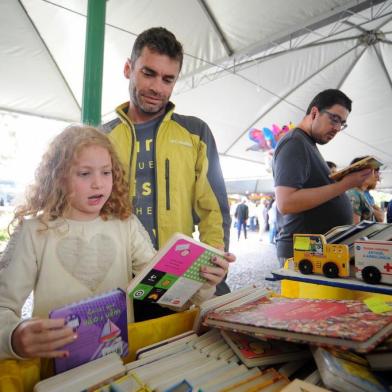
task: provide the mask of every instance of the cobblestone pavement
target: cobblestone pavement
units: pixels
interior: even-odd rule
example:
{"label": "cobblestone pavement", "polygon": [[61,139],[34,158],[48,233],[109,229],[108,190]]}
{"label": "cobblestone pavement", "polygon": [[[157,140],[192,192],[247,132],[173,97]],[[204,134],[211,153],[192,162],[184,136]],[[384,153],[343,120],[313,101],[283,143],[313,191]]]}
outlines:
{"label": "cobblestone pavement", "polygon": [[279,268],[279,264],[276,255],[276,250],[275,245],[269,243],[268,233],[263,233],[261,242],[257,232],[252,232],[248,231],[248,239],[244,239],[242,232],[240,240],[237,239],[237,231],[233,228],[230,235],[230,251],[236,255],[237,259],[235,263],[230,266],[227,282],[232,291],[254,283],[264,285],[276,292],[280,292],[280,282],[265,281],[265,277],[271,277],[271,271]]}

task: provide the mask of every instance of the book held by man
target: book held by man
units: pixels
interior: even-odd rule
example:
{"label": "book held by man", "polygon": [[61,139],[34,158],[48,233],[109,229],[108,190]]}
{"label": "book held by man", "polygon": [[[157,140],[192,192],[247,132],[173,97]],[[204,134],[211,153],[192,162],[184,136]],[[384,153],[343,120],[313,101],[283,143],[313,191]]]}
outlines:
{"label": "book held by man", "polygon": [[127,291],[130,298],[134,300],[156,303],[163,305],[168,305],[174,308],[181,309],[202,286],[206,281],[200,274],[200,267],[204,265],[215,266],[210,259],[215,256],[223,257],[224,253],[219,250],[197,241],[183,234],[175,233],[162,249],[160,249],[148,265],[144,268],[140,274],[131,281]]}
{"label": "book held by man", "polygon": [[336,347],[354,350],[358,352],[368,352],[383,340],[392,334],[392,311],[380,314],[373,313],[362,301],[346,300],[298,299],[279,297],[270,297],[266,296],[245,305],[219,312],[208,312],[204,321],[205,325],[252,335],[263,338],[281,339],[294,342],[307,343],[315,345]]}
{"label": "book held by man", "polygon": [[95,296],[51,311],[49,315],[50,319],[62,318],[66,320],[66,324],[72,327],[77,334],[77,340],[63,347],[71,354],[66,358],[55,358],[55,370],[57,374],[85,363],[115,352],[123,358],[128,354],[127,306],[126,305],[126,294],[122,289],[117,289],[112,291]]}
{"label": "book held by man", "polygon": [[359,161],[356,162],[343,169],[329,175],[330,178],[336,181],[340,181],[343,177],[353,172],[362,170],[367,169],[378,169],[384,164],[375,158],[370,156],[368,156]]}

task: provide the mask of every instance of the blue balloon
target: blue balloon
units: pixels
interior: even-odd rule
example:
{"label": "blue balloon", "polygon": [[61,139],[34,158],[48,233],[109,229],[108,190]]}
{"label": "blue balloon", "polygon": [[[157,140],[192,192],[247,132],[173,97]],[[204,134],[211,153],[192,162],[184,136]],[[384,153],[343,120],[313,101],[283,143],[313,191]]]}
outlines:
{"label": "blue balloon", "polygon": [[276,141],[273,132],[268,128],[264,127],[263,129],[263,133],[268,145],[269,145],[271,149],[274,149],[276,146]]}

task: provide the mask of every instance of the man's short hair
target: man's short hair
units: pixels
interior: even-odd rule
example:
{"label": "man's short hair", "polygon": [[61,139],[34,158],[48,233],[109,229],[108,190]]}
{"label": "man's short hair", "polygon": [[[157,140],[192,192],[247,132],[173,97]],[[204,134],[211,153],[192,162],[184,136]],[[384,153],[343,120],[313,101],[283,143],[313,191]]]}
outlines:
{"label": "man's short hair", "polygon": [[352,106],[352,102],[342,91],[335,89],[328,89],[321,92],[315,96],[309,105],[306,114],[310,114],[312,107],[317,107],[319,111],[321,111],[329,108],[336,104],[340,105],[346,108],[350,113]]}
{"label": "man's short hair", "polygon": [[148,47],[152,51],[162,55],[166,55],[170,58],[179,61],[181,71],[183,60],[183,49],[182,44],[178,41],[173,33],[162,27],[155,27],[144,31],[136,38],[132,51],[130,60],[133,65],[138,58],[139,58],[144,47]]}

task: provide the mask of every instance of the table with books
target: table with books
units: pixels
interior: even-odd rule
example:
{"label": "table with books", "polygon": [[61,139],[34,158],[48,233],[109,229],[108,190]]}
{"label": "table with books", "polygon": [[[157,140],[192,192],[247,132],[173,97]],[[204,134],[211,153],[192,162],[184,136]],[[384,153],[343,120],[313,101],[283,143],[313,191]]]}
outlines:
{"label": "table with books", "polygon": [[[43,370],[36,361],[25,361],[16,368],[3,361],[0,365],[0,375],[9,374],[9,369],[21,372],[12,381],[18,380],[20,386],[0,379],[0,390],[15,391],[31,391],[42,392],[89,390],[106,392],[113,391],[233,392],[246,391],[324,391],[328,390],[347,391],[384,391],[392,382],[390,378],[392,347],[392,307],[377,313],[361,300],[285,297],[267,290],[262,284],[249,286],[219,297],[214,297],[189,310],[152,320],[128,324],[128,356],[122,359],[116,351],[38,382],[39,372]],[[164,285],[154,280],[150,289],[145,288],[146,276],[157,275],[158,265],[167,265],[162,259],[162,253],[176,249],[189,259],[189,251],[200,245],[193,240],[189,245],[186,239],[176,237],[146,268],[138,279],[134,280],[126,292],[135,300],[146,300],[149,290],[154,294]],[[118,337],[118,327],[106,322],[105,337]],[[163,274],[160,279],[170,286],[178,279],[166,279]],[[187,300],[178,301],[173,296],[172,300],[180,306]],[[188,275],[193,277],[197,268],[192,268]],[[197,263],[205,262],[199,257]],[[30,379],[26,370],[30,368]]]}

